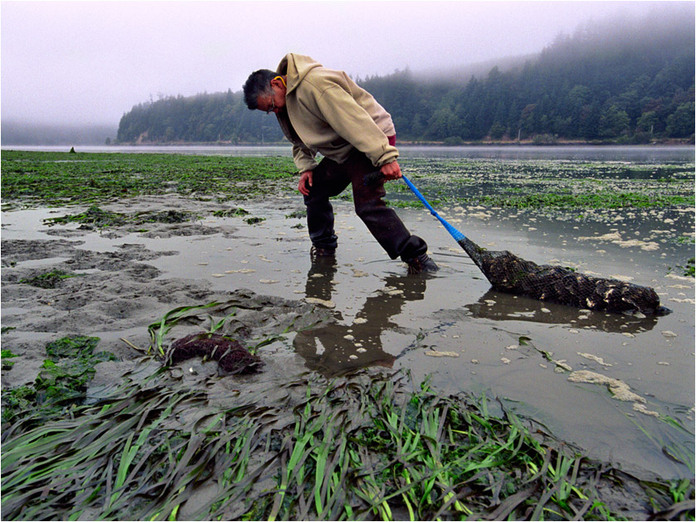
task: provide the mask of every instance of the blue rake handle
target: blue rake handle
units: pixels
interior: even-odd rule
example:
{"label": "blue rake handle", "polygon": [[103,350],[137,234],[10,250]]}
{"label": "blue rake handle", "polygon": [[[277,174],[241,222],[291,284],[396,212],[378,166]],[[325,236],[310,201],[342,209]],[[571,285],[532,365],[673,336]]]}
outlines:
{"label": "blue rake handle", "polygon": [[435,217],[442,223],[447,230],[457,242],[467,238],[465,235],[454,227],[438,214],[425,198],[407,177],[402,174],[402,178],[407,185],[411,190],[431,213]]}

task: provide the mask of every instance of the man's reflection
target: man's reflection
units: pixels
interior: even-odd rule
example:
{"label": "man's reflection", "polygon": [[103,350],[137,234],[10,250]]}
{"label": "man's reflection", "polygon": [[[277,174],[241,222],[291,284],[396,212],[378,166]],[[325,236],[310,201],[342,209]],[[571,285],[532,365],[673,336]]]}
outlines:
{"label": "man's reflection", "polygon": [[[422,300],[426,289],[427,276],[394,276],[385,277],[385,287],[367,299],[351,325],[336,323],[314,329],[298,332],[294,340],[294,348],[304,359],[307,367],[329,377],[346,373],[356,369],[372,366],[392,367],[396,357],[383,349],[381,335],[383,331],[399,327],[390,319],[399,313],[406,302]],[[308,274],[306,286],[306,297],[327,302],[331,301],[336,270],[335,260],[327,259],[320,263],[314,263]],[[340,312],[334,312],[337,321],[342,319]]]}

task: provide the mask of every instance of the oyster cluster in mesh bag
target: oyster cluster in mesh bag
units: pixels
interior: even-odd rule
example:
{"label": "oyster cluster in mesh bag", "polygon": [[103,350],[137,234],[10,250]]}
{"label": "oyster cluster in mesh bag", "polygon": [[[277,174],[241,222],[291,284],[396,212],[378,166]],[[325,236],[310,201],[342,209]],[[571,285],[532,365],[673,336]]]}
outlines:
{"label": "oyster cluster in mesh bag", "polygon": [[476,264],[496,290],[546,301],[593,310],[605,310],[610,312],[629,313],[639,312],[648,315],[662,315],[670,311],[660,305],[659,297],[654,289],[614,279],[602,278],[582,274],[560,266],[538,264],[521,258],[507,251],[490,251],[478,246],[466,237],[458,242]]}

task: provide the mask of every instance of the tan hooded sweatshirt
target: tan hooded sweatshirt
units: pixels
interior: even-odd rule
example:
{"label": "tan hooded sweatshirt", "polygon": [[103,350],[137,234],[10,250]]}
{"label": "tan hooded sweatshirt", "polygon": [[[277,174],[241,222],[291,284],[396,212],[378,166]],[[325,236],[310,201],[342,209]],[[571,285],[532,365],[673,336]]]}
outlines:
{"label": "tan hooded sweatshirt", "polygon": [[397,159],[399,150],[389,144],[387,136],[395,135],[395,129],[390,115],[368,92],[361,88],[343,72],[327,69],[309,57],[291,53],[285,56],[278,66],[278,74],[287,76],[286,111],[280,111],[277,115],[281,128],[293,145],[294,161],[300,172],[314,169],[317,164],[315,157],[317,152],[338,163],[344,163],[354,147],[367,155],[376,168]]}

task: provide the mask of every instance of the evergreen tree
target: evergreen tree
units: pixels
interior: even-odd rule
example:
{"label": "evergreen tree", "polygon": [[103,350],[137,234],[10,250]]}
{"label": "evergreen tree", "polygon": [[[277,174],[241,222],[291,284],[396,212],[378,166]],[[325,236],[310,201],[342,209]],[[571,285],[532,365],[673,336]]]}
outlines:
{"label": "evergreen tree", "polygon": [[[538,136],[572,140],[636,142],[665,138],[694,139],[694,16],[678,19],[658,13],[642,20],[623,20],[579,27],[572,36],[560,35],[535,59],[505,71],[494,66],[485,77],[472,77],[465,83],[448,79],[419,79],[408,69],[385,76],[376,76],[356,81],[373,95],[391,114],[400,140],[425,140],[452,143],[521,138],[531,140]],[[280,143],[284,139],[274,118],[246,109],[241,92],[229,91],[222,93],[164,97],[134,106],[120,121],[117,138],[120,143],[154,142]]]}

